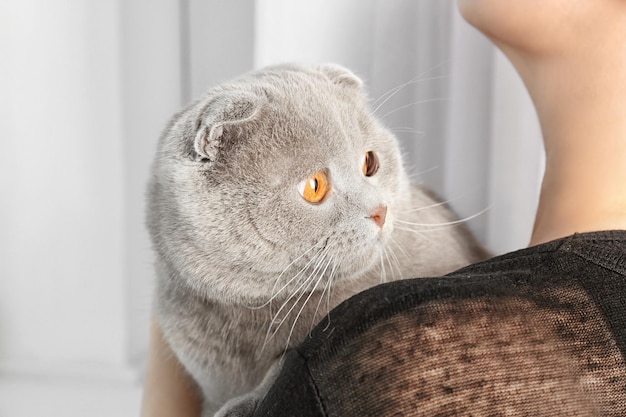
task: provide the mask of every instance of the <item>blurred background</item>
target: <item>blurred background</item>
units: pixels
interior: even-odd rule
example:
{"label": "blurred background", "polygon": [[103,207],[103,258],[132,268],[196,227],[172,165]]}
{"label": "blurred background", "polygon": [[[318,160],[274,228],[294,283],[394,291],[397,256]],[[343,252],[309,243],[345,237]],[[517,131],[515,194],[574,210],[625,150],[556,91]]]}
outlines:
{"label": "blurred background", "polygon": [[152,257],[144,223],[144,190],[158,135],[173,112],[211,86],[252,69],[286,61],[307,63],[336,62],[350,68],[364,79],[373,100],[383,103],[375,112],[397,134],[405,153],[407,166],[416,180],[428,185],[447,199],[462,217],[470,217],[472,229],[494,254],[525,247],[530,235],[543,162],[539,128],[526,91],[508,61],[460,17],[452,0],[0,0],[0,417],[47,416],[138,416],[152,292]]}

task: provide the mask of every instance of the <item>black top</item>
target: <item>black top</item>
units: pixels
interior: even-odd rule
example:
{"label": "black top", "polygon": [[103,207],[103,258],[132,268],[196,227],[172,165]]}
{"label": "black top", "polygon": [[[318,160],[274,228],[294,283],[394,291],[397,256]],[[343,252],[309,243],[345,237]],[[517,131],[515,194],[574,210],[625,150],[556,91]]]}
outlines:
{"label": "black top", "polygon": [[338,416],[626,416],[626,230],[580,234],[494,258],[465,268],[443,277],[397,281],[368,290],[344,302],[319,324],[308,339],[287,354],[282,372],[266,397],[258,406],[254,416],[291,417]]}

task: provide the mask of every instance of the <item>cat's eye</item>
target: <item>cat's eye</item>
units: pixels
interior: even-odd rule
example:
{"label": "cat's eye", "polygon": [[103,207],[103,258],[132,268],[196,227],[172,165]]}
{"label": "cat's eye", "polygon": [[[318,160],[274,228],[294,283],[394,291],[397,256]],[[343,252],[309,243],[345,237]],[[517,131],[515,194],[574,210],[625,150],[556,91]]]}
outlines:
{"label": "cat's eye", "polygon": [[330,190],[330,184],[327,175],[322,170],[312,175],[304,181],[299,184],[298,189],[301,195],[307,202],[315,204],[322,202]]}
{"label": "cat's eye", "polygon": [[377,155],[372,151],[366,152],[362,168],[363,174],[368,177],[375,175],[378,172],[380,164]]}

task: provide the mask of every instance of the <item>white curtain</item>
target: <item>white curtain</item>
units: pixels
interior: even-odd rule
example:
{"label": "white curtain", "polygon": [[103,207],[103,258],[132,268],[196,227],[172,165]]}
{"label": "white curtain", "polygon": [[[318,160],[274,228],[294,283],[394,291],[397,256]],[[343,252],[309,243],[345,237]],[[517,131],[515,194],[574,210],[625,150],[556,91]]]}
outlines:
{"label": "white curtain", "polygon": [[[524,247],[529,240],[542,168],[540,133],[529,97],[509,62],[459,16],[453,0],[123,0],[108,2],[81,0],[4,0],[0,5],[0,118],[0,372],[83,369],[86,362],[102,376],[114,367],[120,376],[139,367],[146,351],[152,276],[150,247],[143,225],[143,194],[156,139],[167,118],[180,106],[212,85],[251,69],[278,62],[338,62],[363,77],[376,104],[384,103],[375,112],[395,131],[405,151],[409,171],[449,201],[491,250],[498,253]],[[48,343],[55,333],[65,341]]]}

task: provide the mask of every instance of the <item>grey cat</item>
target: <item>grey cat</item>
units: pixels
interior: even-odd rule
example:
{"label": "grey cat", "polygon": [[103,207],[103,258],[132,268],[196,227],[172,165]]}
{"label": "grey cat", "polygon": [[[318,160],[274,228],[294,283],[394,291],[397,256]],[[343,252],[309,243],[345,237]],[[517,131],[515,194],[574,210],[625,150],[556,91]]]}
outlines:
{"label": "grey cat", "polygon": [[204,393],[204,416],[248,415],[272,381],[286,349],[304,339],[314,324],[347,297],[386,280],[440,275],[485,257],[484,251],[448,209],[429,192],[411,183],[403,167],[395,137],[373,116],[360,79],[344,67],[328,64],[314,67],[280,66],[253,72],[212,89],[173,118],[160,139],[148,195],[148,225],[156,255],[157,286],[156,315],[168,343]]}

